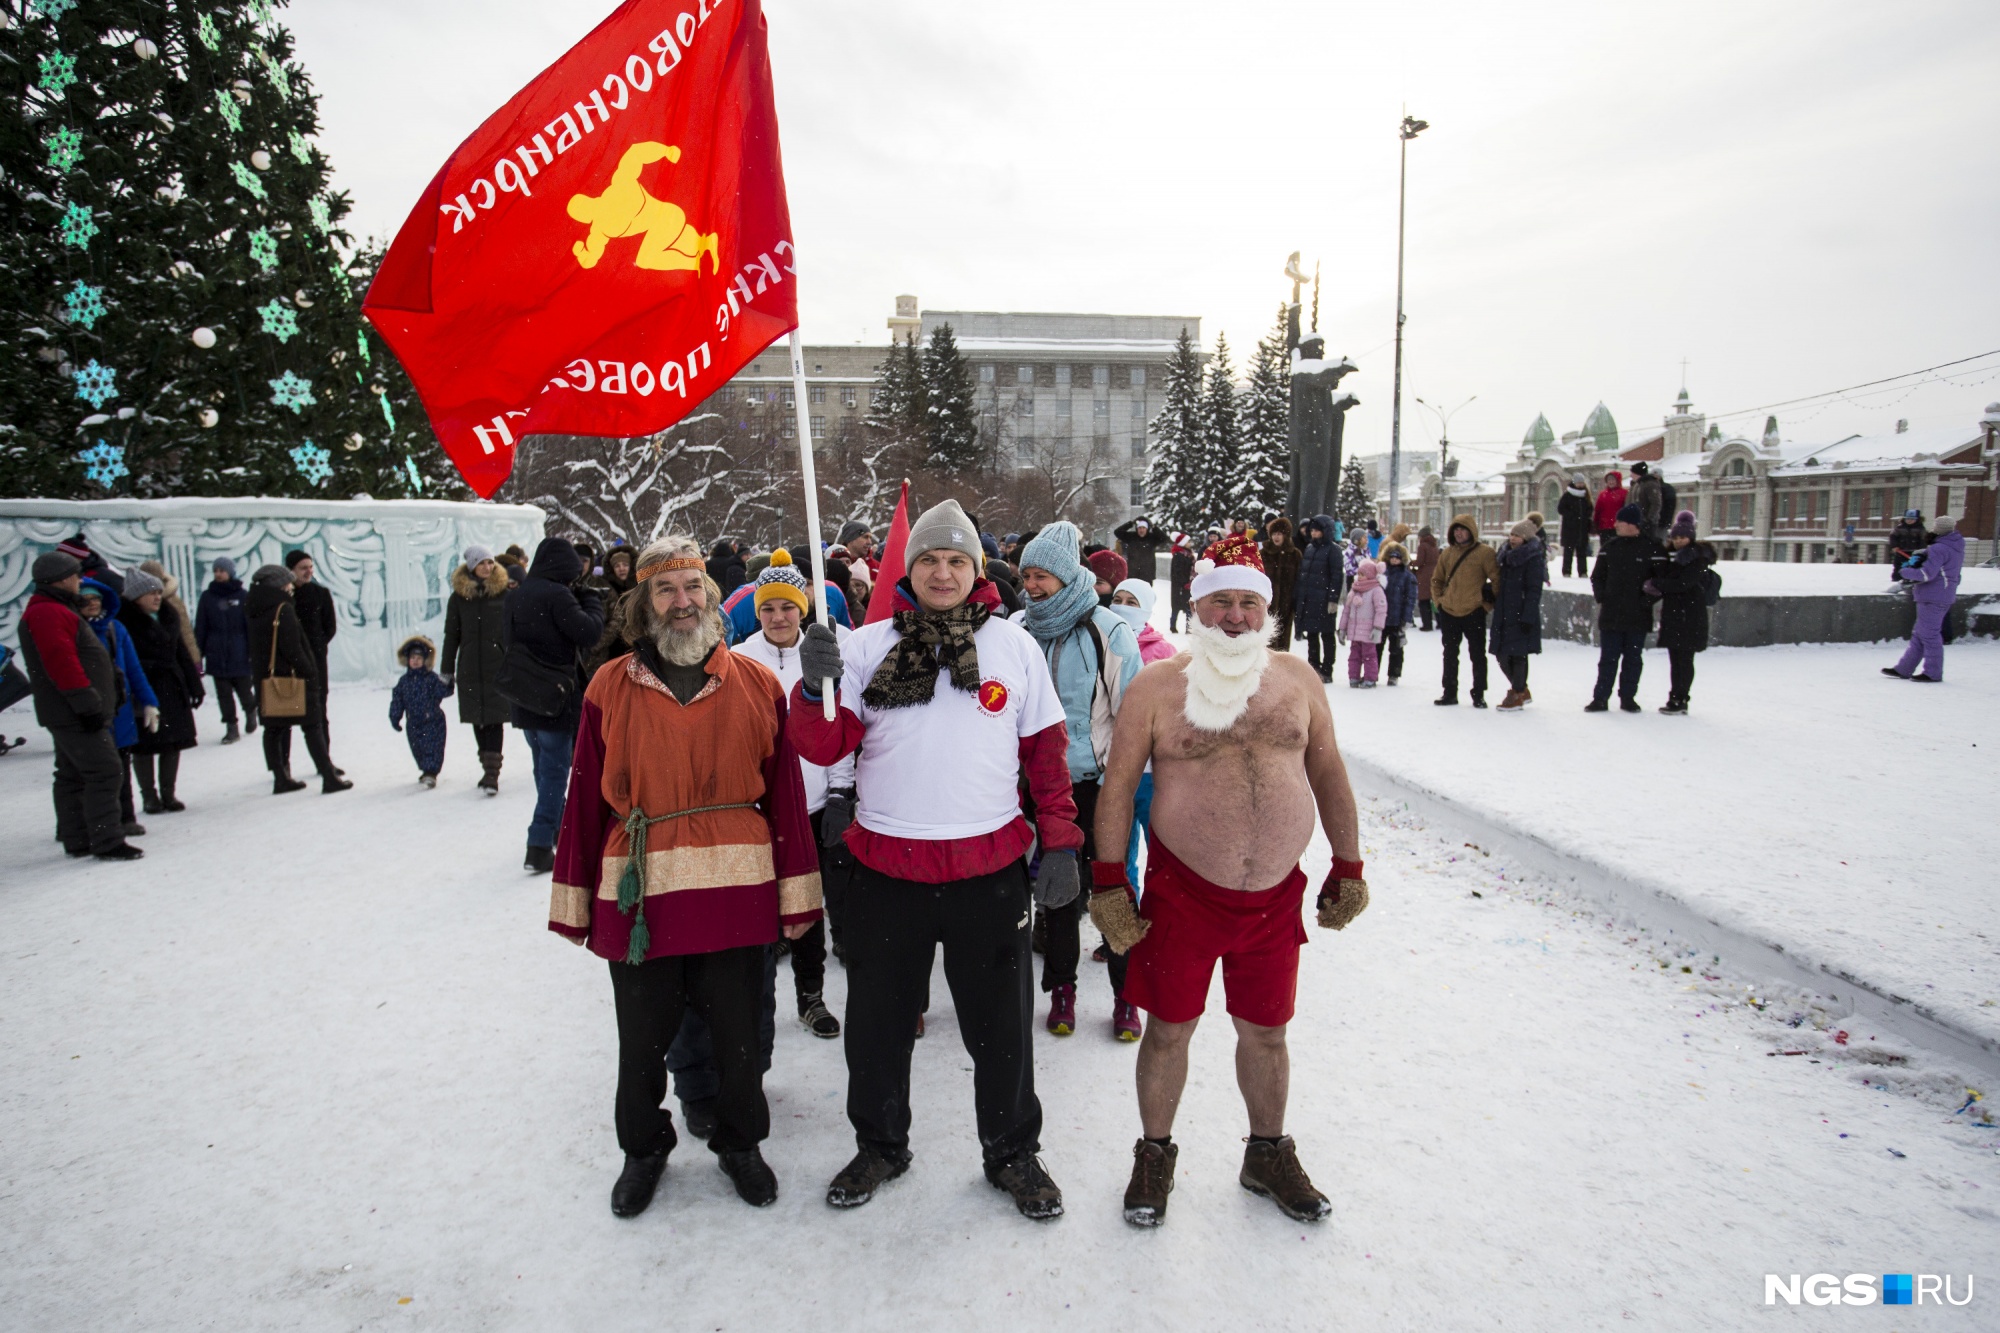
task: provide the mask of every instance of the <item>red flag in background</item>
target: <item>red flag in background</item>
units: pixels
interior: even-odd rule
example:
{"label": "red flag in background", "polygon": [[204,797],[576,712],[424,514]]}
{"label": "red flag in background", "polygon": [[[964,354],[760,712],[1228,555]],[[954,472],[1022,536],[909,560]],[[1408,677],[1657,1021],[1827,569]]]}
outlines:
{"label": "red flag in background", "polygon": [[510,474],[517,442],[529,432],[626,437],[658,432],[679,420],[796,322],[795,267],[760,0],[630,0],[487,120],[446,162],[392,243],[363,307],[410,374],[443,446],[474,491],[489,497]]}
{"label": "red flag in background", "polygon": [[910,529],[907,507],[908,480],[902,484],[879,567],[875,574],[874,589],[863,624],[889,619],[897,607],[895,586],[906,575],[906,551]]}

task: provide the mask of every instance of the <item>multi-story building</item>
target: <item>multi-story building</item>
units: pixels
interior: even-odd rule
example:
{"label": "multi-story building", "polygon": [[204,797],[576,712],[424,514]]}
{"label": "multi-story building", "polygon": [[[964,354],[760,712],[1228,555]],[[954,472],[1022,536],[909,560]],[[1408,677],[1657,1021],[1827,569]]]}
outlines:
{"label": "multi-story building", "polygon": [[1993,428],[2000,425],[2000,404],[1965,426],[1910,430],[1902,421],[1889,433],[1816,442],[1786,441],[1773,417],[1758,438],[1727,436],[1695,409],[1684,387],[1660,428],[1622,437],[1609,409],[1600,402],[1580,430],[1557,438],[1543,415],[1530,426],[1515,460],[1486,477],[1448,478],[1432,474],[1421,481],[1418,518],[1442,535],[1451,515],[1471,511],[1489,540],[1532,510],[1542,512],[1553,534],[1557,501],[1571,473],[1582,473],[1595,492],[1609,470],[1621,471],[1629,487],[1632,462],[1645,461],[1677,490],[1679,507],[1695,512],[1701,533],[1725,559],[1792,562],[1879,561],[1887,558],[1888,534],[1908,508],[1955,515],[1979,559],[1991,554],[1995,511]]}

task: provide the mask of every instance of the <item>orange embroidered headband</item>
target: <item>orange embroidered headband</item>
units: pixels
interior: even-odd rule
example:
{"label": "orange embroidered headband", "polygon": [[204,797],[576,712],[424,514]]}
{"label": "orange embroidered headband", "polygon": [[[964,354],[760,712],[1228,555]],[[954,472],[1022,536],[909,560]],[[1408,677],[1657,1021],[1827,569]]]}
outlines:
{"label": "orange embroidered headband", "polygon": [[656,562],[636,571],[635,582],[644,582],[658,574],[687,569],[705,569],[705,562],[700,558],[683,556]]}

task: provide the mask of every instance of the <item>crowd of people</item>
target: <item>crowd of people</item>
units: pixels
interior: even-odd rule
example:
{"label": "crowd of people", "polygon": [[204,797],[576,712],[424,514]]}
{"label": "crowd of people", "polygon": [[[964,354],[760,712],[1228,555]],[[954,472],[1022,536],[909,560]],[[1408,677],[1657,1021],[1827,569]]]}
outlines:
{"label": "crowd of people", "polygon": [[[1239,1182],[1302,1221],[1327,1215],[1283,1125],[1307,843],[1323,827],[1335,862],[1316,899],[1319,924],[1340,930],[1367,904],[1354,807],[1332,734],[1327,689],[1344,646],[1350,689],[1399,684],[1410,632],[1441,634],[1444,706],[1457,704],[1462,647],[1475,709],[1486,707],[1489,652],[1508,686],[1500,712],[1526,707],[1552,561],[1542,515],[1530,514],[1489,547],[1470,513],[1453,517],[1440,544],[1430,529],[1272,516],[1189,536],[1136,519],[1099,546],[1066,520],[996,538],[949,500],[916,519],[895,576],[866,525],[849,522],[825,548],[825,584],[814,590],[810,548],[672,538],[605,548],[550,536],[533,553],[469,546],[450,576],[441,647],[419,634],[401,643],[388,721],[406,734],[421,786],[435,787],[446,757],[449,703],[472,732],[485,794],[498,794],[507,726],[523,733],[535,788],[523,865],[552,878],[549,927],[608,961],[619,1050],[614,1120],[625,1161],[610,1197],[619,1217],[646,1209],[682,1131],[704,1140],[744,1201],[769,1204],[779,1186],[759,1147],[772,1128],[761,1084],[775,1054],[777,963],[789,956],[798,1022],[815,1037],[844,1040],[856,1154],[826,1188],[830,1205],[858,1207],[910,1167],[910,1066],[938,949],[973,1072],[974,1111],[987,1179],[1031,1219],[1060,1215],[1063,1196],[1043,1161],[1031,1028],[1064,1038],[1081,1030],[1085,915],[1101,937],[1110,1037],[1136,1044],[1140,1127],[1123,1212],[1137,1226],[1163,1222],[1178,1160],[1171,1130],[1210,980],[1220,964],[1250,1133]],[[227,746],[258,729],[276,795],[295,791],[290,733],[299,730],[324,794],[349,790],[328,730],[328,651],[340,619],[304,550],[239,581],[232,561],[218,558],[191,618],[167,572],[152,561],[119,575],[79,537],[36,559],[21,649],[39,720],[54,738],[57,836],[70,855],[134,860],[139,816],[182,811],[177,775],[212,680]],[[1635,464],[1636,485],[1591,495],[1578,477],[1558,507],[1564,569],[1587,573],[1598,608],[1600,659],[1589,712],[1634,711],[1647,635],[1669,654],[1668,714],[1685,714],[1720,583],[1713,551],[1666,487]],[[1923,527],[1912,511],[1895,577],[1917,600],[1917,629],[1893,676],[1935,682],[1965,547],[1948,516]],[[1163,558],[1177,649],[1153,622]],[[847,970],[846,1015],[824,998],[829,962]],[[1031,1001],[1035,953],[1046,1010]]]}

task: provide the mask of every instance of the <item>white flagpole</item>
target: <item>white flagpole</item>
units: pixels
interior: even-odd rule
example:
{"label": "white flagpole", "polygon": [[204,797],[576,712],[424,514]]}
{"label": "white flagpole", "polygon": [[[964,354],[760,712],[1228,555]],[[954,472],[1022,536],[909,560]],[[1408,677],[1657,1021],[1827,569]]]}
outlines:
{"label": "white flagpole", "polygon": [[[789,343],[802,477],[804,485],[812,584],[811,594],[820,624],[834,630],[826,604],[825,591],[825,559],[820,540],[820,526],[810,418],[800,335],[795,328],[789,335]],[[833,682],[824,680],[820,685],[824,718],[830,722],[837,718]]]}

